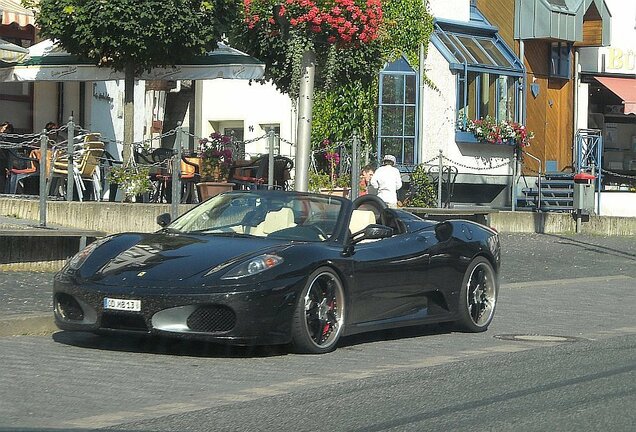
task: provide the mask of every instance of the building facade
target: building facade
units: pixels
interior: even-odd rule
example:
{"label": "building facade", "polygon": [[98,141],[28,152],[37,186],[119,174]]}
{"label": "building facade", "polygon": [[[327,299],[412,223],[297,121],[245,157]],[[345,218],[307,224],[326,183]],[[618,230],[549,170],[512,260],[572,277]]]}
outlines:
{"label": "building facade", "polygon": [[[609,44],[611,31],[611,16],[604,0],[475,0],[475,4],[493,24],[498,27],[501,35],[523,61],[526,70],[524,89],[525,110],[523,117],[529,130],[534,131],[535,139],[527,152],[541,160],[543,171],[558,172],[573,170],[575,146],[575,53],[584,47],[600,47]],[[529,157],[526,161],[526,172],[533,173],[540,167]]]}
{"label": "building facade", "polygon": [[611,42],[607,47],[579,48],[579,68],[577,92],[578,107],[576,118],[577,129],[597,129],[602,131],[603,141],[602,167],[605,171],[604,182],[607,189],[616,189],[627,183],[629,178],[636,178],[636,1],[605,0],[612,17]]}

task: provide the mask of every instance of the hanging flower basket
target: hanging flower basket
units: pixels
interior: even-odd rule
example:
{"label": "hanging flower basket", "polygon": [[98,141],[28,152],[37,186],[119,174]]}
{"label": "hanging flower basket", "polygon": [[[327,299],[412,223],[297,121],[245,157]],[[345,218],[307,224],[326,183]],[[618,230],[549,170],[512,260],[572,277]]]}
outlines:
{"label": "hanging flower basket", "polygon": [[124,202],[131,202],[133,197],[150,191],[152,187],[149,177],[149,169],[145,167],[141,167],[135,164],[131,164],[126,166],[113,167],[107,176],[107,180],[113,184],[117,184],[124,194]]}

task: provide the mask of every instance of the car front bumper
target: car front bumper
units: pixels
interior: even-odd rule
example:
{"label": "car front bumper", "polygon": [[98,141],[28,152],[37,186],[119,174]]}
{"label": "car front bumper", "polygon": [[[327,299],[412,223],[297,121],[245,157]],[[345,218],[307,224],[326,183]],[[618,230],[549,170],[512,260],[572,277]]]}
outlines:
{"label": "car front bumper", "polygon": [[[55,323],[61,330],[94,332],[103,331],[130,332],[171,336],[242,345],[288,343],[291,339],[291,323],[302,281],[298,279],[265,282],[252,289],[246,286],[223,289],[217,288],[206,290],[201,287],[191,288],[119,287],[80,282],[62,275],[57,275],[54,282],[53,297]],[[104,298],[141,301],[141,311],[125,311],[104,309]]]}

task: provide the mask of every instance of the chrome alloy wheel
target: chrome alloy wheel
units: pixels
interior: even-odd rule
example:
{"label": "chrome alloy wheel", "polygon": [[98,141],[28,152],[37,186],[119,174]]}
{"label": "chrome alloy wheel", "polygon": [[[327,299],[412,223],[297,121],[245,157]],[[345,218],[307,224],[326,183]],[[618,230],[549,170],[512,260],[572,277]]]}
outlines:
{"label": "chrome alloy wheel", "polygon": [[494,312],[497,293],[497,285],[494,273],[492,268],[487,262],[478,262],[472,270],[467,282],[466,291],[466,304],[468,307],[468,313],[472,321],[476,326],[481,327],[489,324]]}
{"label": "chrome alloy wheel", "polygon": [[328,348],[337,342],[343,327],[344,319],[344,292],[343,287],[339,279],[330,272],[321,272],[311,282],[304,299],[304,309],[305,313],[306,327],[312,342],[315,346],[323,349]]}

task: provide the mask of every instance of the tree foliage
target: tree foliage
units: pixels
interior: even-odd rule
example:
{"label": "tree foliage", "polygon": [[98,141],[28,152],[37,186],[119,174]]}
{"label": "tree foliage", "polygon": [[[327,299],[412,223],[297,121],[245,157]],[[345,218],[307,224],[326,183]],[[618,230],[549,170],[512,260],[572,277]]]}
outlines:
{"label": "tree foliage", "polygon": [[316,73],[314,85],[316,89],[331,89],[354,81],[371,82],[382,61],[378,37],[382,19],[380,0],[244,0],[243,18],[234,28],[230,38],[231,44],[261,60],[267,65],[263,82],[271,80],[279,90],[290,95],[294,100],[298,95],[302,56],[305,51],[310,50],[316,54]]}
{"label": "tree foliage", "polygon": [[422,165],[418,165],[410,177],[411,180],[410,189],[407,194],[402,203],[404,206],[419,207],[435,207],[437,203],[437,191],[428,174],[426,167]]}
{"label": "tree foliage", "polygon": [[354,133],[358,133],[362,142],[367,145],[373,141],[376,121],[376,101],[377,93],[374,85],[375,81],[366,86],[358,80],[331,91],[317,91],[314,101],[312,124],[312,141],[315,147],[326,138],[334,142],[340,142],[348,144]]}
{"label": "tree foliage", "polygon": [[406,57],[410,65],[417,70],[419,65],[419,51],[422,44],[426,50],[433,27],[433,17],[427,11],[428,0],[383,0],[384,28],[387,34],[382,40],[383,44],[382,48],[384,61],[394,61],[402,55]]}
{"label": "tree foliage", "polygon": [[123,155],[124,163],[128,164],[132,157],[132,143],[134,135],[134,78],[144,71],[154,67],[175,65],[214,48],[238,17],[238,0],[59,0],[26,0],[36,5],[36,21],[41,29],[41,35],[57,40],[64,49],[82,59],[86,59],[99,66],[110,67],[125,72],[124,111],[124,144]]}
{"label": "tree foliage", "polygon": [[427,12],[427,2],[420,0],[383,0],[383,23],[380,31],[377,58],[374,62],[363,63],[371,75],[370,79],[353,81],[335,88],[324,88],[317,91],[313,109],[312,146],[316,149],[324,139],[345,142],[357,131],[368,148],[375,142],[377,127],[378,75],[385,63],[395,60],[404,55],[412,67],[417,70],[419,65],[419,52],[422,45],[426,47],[433,29],[433,17]]}
{"label": "tree foliage", "polygon": [[201,54],[215,47],[237,17],[239,4],[236,0],[216,0],[212,1],[190,0],[97,0],[93,1],[77,0],[40,0],[36,20],[43,36],[59,40],[62,47],[70,53],[91,61],[97,65],[112,67],[117,70],[124,70],[126,65],[134,65],[135,76],[156,66],[175,65],[193,56]]}

